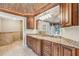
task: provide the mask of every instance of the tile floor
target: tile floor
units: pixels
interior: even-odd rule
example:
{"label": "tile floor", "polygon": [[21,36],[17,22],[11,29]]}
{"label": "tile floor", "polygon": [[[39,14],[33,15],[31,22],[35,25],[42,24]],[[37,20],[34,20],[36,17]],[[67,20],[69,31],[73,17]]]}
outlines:
{"label": "tile floor", "polygon": [[24,48],[22,44],[22,41],[17,41],[13,43],[5,46],[0,46],[0,56],[38,56],[29,48],[28,47]]}

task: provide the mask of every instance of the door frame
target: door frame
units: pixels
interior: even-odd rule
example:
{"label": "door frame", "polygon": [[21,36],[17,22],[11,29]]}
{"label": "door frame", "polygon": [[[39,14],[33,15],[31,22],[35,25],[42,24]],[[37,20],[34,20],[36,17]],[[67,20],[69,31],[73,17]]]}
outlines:
{"label": "door frame", "polygon": [[23,31],[22,29],[23,34],[22,32],[23,38],[23,46],[26,46],[26,35],[25,30],[27,27],[26,20],[27,22],[27,17],[19,16],[17,15],[4,12],[0,12],[0,17],[3,17],[7,19],[16,20],[22,21],[22,27]]}

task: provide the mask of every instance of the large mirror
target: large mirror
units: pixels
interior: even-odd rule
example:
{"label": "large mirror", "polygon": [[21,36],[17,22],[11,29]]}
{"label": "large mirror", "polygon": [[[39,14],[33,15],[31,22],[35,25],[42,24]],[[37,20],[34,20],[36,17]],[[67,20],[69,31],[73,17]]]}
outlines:
{"label": "large mirror", "polygon": [[42,13],[37,16],[38,26],[38,30],[41,31],[42,31],[47,34],[52,35],[55,33],[53,32],[56,24],[59,25],[60,22],[61,24],[61,15],[60,10],[61,12],[60,5],[59,3],[58,5],[57,5],[46,11]]}

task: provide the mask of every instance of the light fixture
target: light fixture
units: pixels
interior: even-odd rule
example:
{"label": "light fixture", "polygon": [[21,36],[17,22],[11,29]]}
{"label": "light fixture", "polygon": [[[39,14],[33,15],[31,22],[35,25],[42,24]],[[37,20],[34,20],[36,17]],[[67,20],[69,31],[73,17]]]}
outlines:
{"label": "light fixture", "polygon": [[44,15],[38,18],[41,20],[43,20],[48,19],[52,17],[50,14],[45,14],[47,15]]}

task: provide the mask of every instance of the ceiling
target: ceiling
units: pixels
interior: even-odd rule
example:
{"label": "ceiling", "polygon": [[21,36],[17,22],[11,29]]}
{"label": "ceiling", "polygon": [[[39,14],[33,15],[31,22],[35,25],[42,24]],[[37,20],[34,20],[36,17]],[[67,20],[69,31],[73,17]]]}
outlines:
{"label": "ceiling", "polygon": [[45,11],[46,10],[50,7],[50,8],[56,5],[56,2],[55,4],[53,3],[54,4],[46,3],[0,3],[0,11],[2,11],[16,14],[21,15],[35,15]]}

